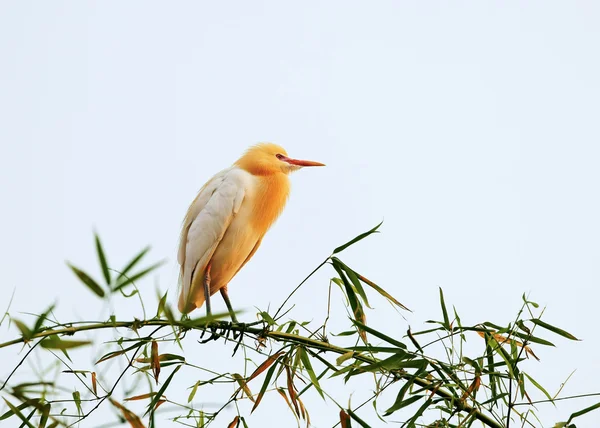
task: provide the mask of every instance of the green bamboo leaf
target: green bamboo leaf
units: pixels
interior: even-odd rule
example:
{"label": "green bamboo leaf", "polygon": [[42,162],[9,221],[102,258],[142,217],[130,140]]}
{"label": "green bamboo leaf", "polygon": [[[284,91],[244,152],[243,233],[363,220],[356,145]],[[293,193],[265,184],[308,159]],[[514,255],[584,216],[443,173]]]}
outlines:
{"label": "green bamboo leaf", "polygon": [[308,373],[311,381],[323,399],[325,398],[323,393],[317,377],[314,371],[311,363],[307,353],[303,347],[298,348],[298,352],[300,352],[300,356],[302,363],[304,367]]}
{"label": "green bamboo leaf", "polygon": [[131,290],[133,291],[129,294],[127,294],[123,291],[122,287],[119,291],[123,297],[128,298],[130,298],[134,296],[138,293],[138,291],[137,289]]}
{"label": "green bamboo leaf", "polygon": [[346,380],[347,381],[354,371],[358,368],[363,364],[361,361],[356,361],[355,359],[355,361],[348,365],[334,372],[329,378],[333,378],[347,373]]}
{"label": "green bamboo leaf", "polygon": [[517,382],[518,390],[519,390],[521,399],[525,399],[524,398],[527,393],[526,394],[526,389],[524,375],[522,372],[520,375],[519,381]]}
{"label": "green bamboo leaf", "polygon": [[568,424],[574,419],[577,417],[581,416],[592,411],[600,408],[600,403],[597,403],[593,405],[579,411],[572,413],[567,423]]}
{"label": "green bamboo leaf", "polygon": [[412,333],[410,327],[409,328],[407,331],[407,335],[413,344],[422,355],[423,351],[423,350],[418,342],[417,342]]}
{"label": "green bamboo leaf", "polygon": [[[412,333],[413,336],[428,334],[433,332],[443,330],[443,327],[438,327],[431,329],[423,330],[415,332]],[[436,321],[429,320],[424,322],[429,323],[444,324]]]}
{"label": "green bamboo leaf", "polygon": [[183,366],[180,364],[174,369],[158,391],[153,397],[148,407],[148,408],[144,414],[144,416],[155,409],[156,404],[160,400],[168,386],[172,380],[174,376],[179,370]]}
{"label": "green bamboo leaf", "polygon": [[159,361],[185,361],[185,357],[184,357],[180,355],[169,353],[159,354]]}
{"label": "green bamboo leaf", "polygon": [[79,391],[74,391],[72,394],[72,396],[74,400],[79,415],[82,415],[83,413],[81,405],[81,397]]}
{"label": "green bamboo leaf", "polygon": [[389,372],[393,370],[415,368],[420,372],[426,368],[428,364],[427,360],[419,359],[410,359],[411,355],[404,353],[406,354],[396,354],[383,360],[367,365],[362,366],[356,369],[352,375],[368,372],[380,371]]}
{"label": "green bamboo leaf", "polygon": [[372,335],[389,343],[398,347],[399,348],[406,349],[406,345],[368,326],[358,321],[351,319],[351,322],[357,326],[360,330],[364,330]]}
{"label": "green bamboo leaf", "polygon": [[275,321],[274,320],[268,313],[264,311],[260,311],[259,314],[264,321],[270,326],[275,325]]}
{"label": "green bamboo leaf", "polygon": [[366,306],[373,309],[370,305],[366,294],[359,278],[360,276],[353,270],[344,265],[345,267],[345,271],[348,277],[352,283],[354,287],[358,293],[362,298]]}
{"label": "green bamboo leaf", "polygon": [[31,338],[33,336],[33,332],[22,322],[16,319],[12,318],[11,320],[17,327],[20,331],[23,336],[23,338],[27,340]]}
{"label": "green bamboo leaf", "polygon": [[556,346],[553,343],[535,336],[533,336],[529,334],[525,334],[515,331],[514,331],[510,333],[512,334],[512,335],[530,343],[534,343],[552,347]]}
{"label": "green bamboo leaf", "polygon": [[347,409],[347,411],[351,418],[357,422],[358,422],[359,425],[364,428],[370,428],[370,424],[369,426],[367,423],[357,416],[355,412],[349,409]]}
{"label": "green bamboo leaf", "polygon": [[376,346],[366,345],[368,346],[357,346],[347,347],[347,349],[354,351],[362,352],[377,353],[404,353],[406,352],[402,349],[392,347],[388,347]]}
{"label": "green bamboo leaf", "polygon": [[578,341],[579,339],[574,336],[566,331],[559,328],[551,325],[539,319],[532,319],[530,321],[539,326],[571,340],[575,340]]}
{"label": "green bamboo leaf", "polygon": [[401,303],[395,298],[382,288],[377,285],[363,276],[357,273],[360,280],[368,285],[375,290],[381,295],[387,299],[392,303],[401,308],[408,311],[412,311],[410,309]]}
{"label": "green bamboo leaf", "polygon": [[460,398],[457,394],[456,390],[453,386],[454,382],[451,382],[449,378],[443,373],[445,369],[444,364],[440,364],[441,370],[436,363],[430,363],[429,366],[433,368],[441,379],[442,383],[453,395],[455,400],[457,400]]}
{"label": "green bamboo leaf", "polygon": [[[181,365],[182,363],[178,361],[173,361],[169,362],[160,362],[159,367],[164,368],[175,365]],[[152,370],[154,370],[154,366],[153,368],[150,364],[143,366],[136,369],[136,372],[142,372]]]}
{"label": "green bamboo leaf", "polygon": [[159,303],[158,304],[156,317],[159,318],[164,311],[165,310],[165,306],[168,293],[168,289],[163,296],[159,299]]}
{"label": "green bamboo leaf", "polygon": [[331,259],[334,264],[338,264],[341,269],[345,272],[347,276],[350,280],[353,286],[356,291],[362,298],[366,306],[372,309],[369,304],[368,299],[359,279],[358,274],[342,262],[336,257],[332,257]]}
{"label": "green bamboo leaf", "polygon": [[60,339],[57,335],[52,335],[47,337],[41,341],[41,346],[46,349],[55,349],[64,350],[71,349],[92,344],[92,341],[72,340],[64,340]]}
{"label": "green bamboo leaf", "polygon": [[136,349],[145,344],[145,342],[141,341],[140,341],[127,348],[116,351],[113,351],[108,353],[103,356],[95,363],[96,365],[109,359],[125,354],[130,351],[134,349]]}
{"label": "green bamboo leaf", "polygon": [[524,293],[522,297],[523,301],[527,304],[529,304],[533,306],[534,308],[538,308],[539,306],[540,305],[532,301],[527,300],[525,293]]}
{"label": "green bamboo leaf", "polygon": [[129,277],[123,276],[121,281],[114,287],[112,291],[115,292],[120,290],[126,286],[142,278],[159,267],[165,263],[165,261],[161,261],[154,264],[140,272]]}
{"label": "green bamboo leaf", "polygon": [[41,328],[43,324],[46,320],[48,316],[53,310],[55,306],[56,305],[51,305],[45,312],[40,315],[36,321],[35,326],[34,324],[33,334],[38,333]]}
{"label": "green bamboo leaf", "polygon": [[493,350],[490,344],[486,340],[485,358],[486,356],[488,373],[492,399],[497,398],[498,396],[496,375],[494,373],[494,369],[495,365],[494,356]]}
{"label": "green bamboo leaf", "polygon": [[357,331],[355,330],[351,330],[347,331],[344,331],[337,334],[331,333],[332,336],[338,337],[351,336],[357,334]]}
{"label": "green bamboo leaf", "polygon": [[487,342],[491,347],[504,361],[509,371],[509,376],[510,374],[511,379],[518,379],[518,370],[515,363],[511,357],[508,353],[496,340],[493,336],[487,333],[485,335]]}
{"label": "green bamboo leaf", "polygon": [[[158,355],[158,359],[161,363],[164,362],[170,362],[175,361],[175,363],[180,362],[185,362],[185,357],[178,355],[169,353],[166,353]],[[135,362],[144,363],[151,363],[153,358],[149,357],[139,357],[141,358],[136,358]]]}
{"label": "green bamboo leaf", "polygon": [[523,320],[518,320],[517,322],[517,326],[522,330],[529,335],[531,334],[531,330],[525,325]]}
{"label": "green bamboo leaf", "polygon": [[187,402],[190,403],[193,399],[197,391],[197,390],[201,383],[201,381],[197,381],[194,385],[188,397],[188,398]]}
{"label": "green bamboo leaf", "polygon": [[260,391],[257,397],[254,405],[251,410],[251,413],[255,410],[261,401],[263,396],[266,391],[274,372],[277,367],[277,364],[273,364],[269,369],[267,372],[266,376]]}
{"label": "green bamboo leaf", "polygon": [[29,421],[30,418],[25,417],[22,413],[21,410],[25,408],[30,406],[30,404],[24,403],[18,406],[15,406],[11,403],[5,398],[3,396],[3,399],[8,407],[9,407],[10,411],[5,413],[0,419],[5,419],[13,415],[13,414],[17,416],[24,423],[20,426],[26,426],[31,428],[35,428]]}
{"label": "green bamboo leaf", "polygon": [[[483,323],[484,326],[491,327],[496,330],[497,333],[504,333],[508,331],[509,329],[500,326],[490,322],[487,321]],[[481,331],[485,331],[487,330],[481,329]]]}
{"label": "green bamboo leaf", "polygon": [[76,267],[67,262],[67,264],[69,267],[81,281],[83,283],[92,291],[99,297],[104,298],[105,294],[104,290],[98,285],[96,281],[91,278],[88,274]]}
{"label": "green bamboo leaf", "polygon": [[406,391],[401,391],[405,388],[403,387],[400,392],[396,401],[393,406],[386,410],[384,416],[388,416],[396,411],[408,406],[421,399],[425,396],[423,395],[418,395],[412,396],[404,400],[400,398]]}
{"label": "green bamboo leaf", "polygon": [[525,377],[527,377],[532,384],[537,388],[554,404],[553,398],[550,395],[541,385],[530,376],[526,373],[523,373]]}
{"label": "green bamboo leaf", "polygon": [[353,358],[356,353],[353,351],[349,351],[339,356],[336,360],[336,365],[340,366],[344,362],[352,358]]}
{"label": "green bamboo leaf", "polygon": [[345,272],[359,294],[363,299],[367,307],[372,308],[369,304],[361,282],[364,283],[372,288],[392,303],[403,309],[410,311],[406,306],[402,304],[396,299],[376,284],[358,273],[349,267],[336,257],[331,258],[333,265],[337,264]]}
{"label": "green bamboo leaf", "polygon": [[444,327],[448,330],[450,330],[450,324],[447,310],[444,299],[443,291],[441,287],[439,287],[440,303],[443,315],[444,323]]}
{"label": "green bamboo leaf", "polygon": [[38,428],[45,428],[49,415],[51,409],[51,405],[52,404],[48,403],[44,405],[43,405],[41,409],[41,415],[39,424]]}
{"label": "green bamboo leaf", "polygon": [[111,277],[110,272],[105,255],[100,239],[97,233],[95,233],[95,241],[97,253],[100,265],[107,285],[110,286],[111,282]]}
{"label": "green bamboo leaf", "polygon": [[[38,399],[33,399],[31,400],[27,400],[18,406],[16,406],[16,409],[20,411],[28,407],[34,406],[38,405],[38,404],[40,400]],[[11,409],[0,416],[0,420],[4,420],[15,414],[13,410]]]}
{"label": "green bamboo leaf", "polygon": [[[406,382],[398,392],[395,403],[390,408],[385,411],[384,416],[388,416],[400,409],[409,405],[423,397],[423,395],[414,396],[405,400],[404,397],[415,381],[421,374],[421,373],[427,369],[427,362],[425,362]],[[435,365],[431,365],[437,370],[439,370]]]}
{"label": "green bamboo leaf", "polygon": [[361,240],[374,233],[377,233],[377,229],[380,227],[383,222],[383,221],[370,230],[357,236],[351,240],[341,246],[338,247],[334,249],[333,254],[336,254],[342,251],[357,242]]}
{"label": "green bamboo leaf", "polygon": [[[366,317],[362,305],[358,299],[357,300],[356,294],[351,284],[344,273],[341,267],[337,264],[333,263],[334,268],[340,276],[343,283],[346,296],[347,297],[355,320],[356,320],[364,324],[366,321]],[[367,341],[366,334],[364,330],[359,330],[359,334],[362,339],[366,344]]]}
{"label": "green bamboo leaf", "polygon": [[407,427],[408,428],[416,428],[416,422],[418,419],[431,404],[433,400],[430,397],[417,411],[408,422]]}
{"label": "green bamboo leaf", "polygon": [[149,246],[145,248],[139,253],[122,269],[117,278],[117,283],[126,275],[128,274],[130,270],[136,266],[138,262],[142,259],[144,255],[148,253],[151,248],[150,246]]}
{"label": "green bamboo leaf", "polygon": [[475,368],[476,373],[479,374],[482,372],[481,368],[478,362],[468,357],[464,356],[462,357],[462,361],[470,365],[474,368]]}

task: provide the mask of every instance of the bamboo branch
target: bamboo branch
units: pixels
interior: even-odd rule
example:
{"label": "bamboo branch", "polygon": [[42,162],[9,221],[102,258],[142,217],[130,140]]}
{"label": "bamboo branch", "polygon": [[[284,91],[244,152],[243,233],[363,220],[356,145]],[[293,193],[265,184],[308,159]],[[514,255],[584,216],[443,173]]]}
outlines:
{"label": "bamboo branch", "polygon": [[[255,327],[256,323],[250,325],[238,324],[222,321],[213,321],[207,324],[190,326],[189,321],[171,321],[164,319],[151,319],[149,320],[121,321],[111,321],[92,323],[85,325],[72,326],[61,328],[51,328],[38,332],[28,339],[23,337],[9,341],[0,344],[0,349],[35,339],[43,339],[52,335],[73,335],[80,332],[94,330],[120,328],[139,328],[153,326],[157,327],[168,326],[178,327],[185,330],[201,330],[220,329],[224,331],[247,333],[259,337],[263,337],[284,343],[294,343],[304,345],[310,348],[342,355],[353,351],[349,349],[333,345],[327,342],[311,339],[303,336]],[[469,414],[474,414],[475,418],[491,428],[504,428],[501,424],[484,413],[463,401],[457,400],[453,394],[422,378],[414,378],[409,374],[400,373],[399,377],[407,380],[412,378],[414,383],[447,401],[452,407]],[[354,352],[352,358],[369,364],[378,363],[377,359]]]}

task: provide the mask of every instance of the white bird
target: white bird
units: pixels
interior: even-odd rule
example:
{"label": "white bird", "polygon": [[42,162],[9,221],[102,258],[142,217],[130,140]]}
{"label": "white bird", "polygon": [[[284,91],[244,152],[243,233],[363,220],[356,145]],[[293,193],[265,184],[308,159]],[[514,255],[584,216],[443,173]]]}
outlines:
{"label": "white bird", "polygon": [[264,235],[281,213],[289,196],[290,185],[288,173],[307,166],[325,166],[321,163],[289,158],[282,147],[269,143],[262,143],[252,147],[230,167],[218,173],[203,186],[187,211],[181,233],[178,257],[181,288],[178,306],[181,312],[188,313],[201,306],[206,301],[207,316],[211,313],[210,296],[220,291],[234,322],[237,322],[227,292],[228,283],[254,254],[260,245]]}

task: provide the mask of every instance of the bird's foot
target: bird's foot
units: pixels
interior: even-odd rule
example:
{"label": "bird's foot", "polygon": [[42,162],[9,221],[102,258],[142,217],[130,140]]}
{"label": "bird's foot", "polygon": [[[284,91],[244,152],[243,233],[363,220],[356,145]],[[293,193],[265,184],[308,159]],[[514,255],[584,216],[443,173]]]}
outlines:
{"label": "bird's foot", "polygon": [[236,340],[239,336],[243,336],[243,335],[247,328],[248,327],[246,323],[240,323],[236,321],[231,324],[233,328],[232,327],[233,335],[233,339]]}
{"label": "bird's foot", "polygon": [[[202,333],[201,333],[199,342],[203,344],[213,340],[218,340],[218,339],[223,336],[217,332],[217,330],[218,326],[213,322],[207,322],[202,330]],[[203,338],[205,334],[208,331],[210,331],[210,335],[208,338],[204,339]]]}
{"label": "bird's foot", "polygon": [[236,321],[227,322],[222,325],[222,331],[221,333],[227,341],[231,335],[234,341],[239,337],[239,335],[246,331],[247,325],[246,323],[240,323]]}
{"label": "bird's foot", "polygon": [[236,330],[232,329],[233,333],[233,341],[237,340],[237,343],[233,350],[232,357],[235,355],[239,347],[242,345],[245,332],[247,327],[247,323],[232,323],[232,327],[235,326]]}

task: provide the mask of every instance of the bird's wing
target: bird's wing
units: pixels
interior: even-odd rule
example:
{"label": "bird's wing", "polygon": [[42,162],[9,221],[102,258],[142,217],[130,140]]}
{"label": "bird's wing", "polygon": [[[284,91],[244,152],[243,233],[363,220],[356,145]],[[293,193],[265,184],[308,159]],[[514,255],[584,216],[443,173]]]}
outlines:
{"label": "bird's wing", "polygon": [[182,288],[179,301],[179,308],[182,312],[186,311],[192,291],[191,287],[195,270],[203,271],[213,254],[235,215],[238,211],[245,196],[246,187],[241,172],[236,168],[230,168],[219,173],[202,188],[190,207],[186,216],[182,230],[178,256]]}

